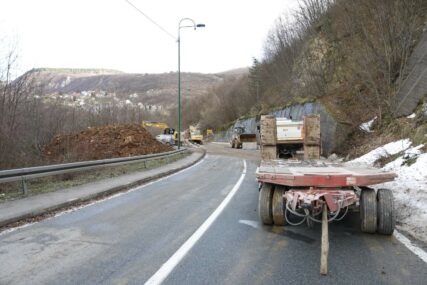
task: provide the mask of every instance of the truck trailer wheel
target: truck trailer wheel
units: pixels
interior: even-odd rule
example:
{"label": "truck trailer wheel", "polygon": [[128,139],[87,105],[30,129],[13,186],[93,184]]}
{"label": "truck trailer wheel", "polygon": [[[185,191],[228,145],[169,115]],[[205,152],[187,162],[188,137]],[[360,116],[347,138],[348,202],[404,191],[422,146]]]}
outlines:
{"label": "truck trailer wheel", "polygon": [[377,216],[378,220],[377,227],[377,232],[381,234],[387,235],[391,235],[393,233],[395,226],[395,219],[393,211],[394,206],[393,201],[393,195],[390,189],[379,189],[377,192]]}
{"label": "truck trailer wheel", "polygon": [[272,216],[274,224],[280,226],[285,226],[287,223],[285,217],[285,212],[284,208],[285,204],[283,195],[285,191],[285,187],[281,186],[276,186],[274,190],[273,196],[272,199]]}
{"label": "truck trailer wheel", "polygon": [[361,231],[367,233],[375,233],[377,226],[377,206],[376,195],[374,189],[367,188],[363,188],[361,193],[360,200],[360,213]]}
{"label": "truck trailer wheel", "polygon": [[274,189],[273,185],[269,183],[263,183],[263,185],[259,193],[259,199],[258,210],[260,218],[263,224],[268,225],[269,225],[273,224],[272,205],[272,201]]}

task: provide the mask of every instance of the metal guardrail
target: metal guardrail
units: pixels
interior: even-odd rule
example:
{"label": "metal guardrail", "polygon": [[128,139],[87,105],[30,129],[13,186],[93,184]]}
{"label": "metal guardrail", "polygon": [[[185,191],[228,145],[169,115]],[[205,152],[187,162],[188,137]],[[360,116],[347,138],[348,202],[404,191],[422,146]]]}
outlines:
{"label": "metal guardrail", "polygon": [[22,182],[23,193],[26,194],[27,192],[26,180],[43,177],[68,173],[87,170],[91,170],[105,167],[142,162],[158,159],[171,157],[171,156],[188,151],[184,148],[181,149],[163,153],[117,158],[98,160],[86,161],[70,163],[51,165],[6,170],[0,171],[0,183],[14,182],[18,181]]}

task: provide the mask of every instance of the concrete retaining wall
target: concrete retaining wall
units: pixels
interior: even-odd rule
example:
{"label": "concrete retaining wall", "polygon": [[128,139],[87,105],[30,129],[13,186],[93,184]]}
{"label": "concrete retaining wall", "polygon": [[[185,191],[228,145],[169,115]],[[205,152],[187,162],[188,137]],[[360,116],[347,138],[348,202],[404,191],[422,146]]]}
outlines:
{"label": "concrete retaining wall", "polygon": [[[323,105],[318,102],[311,102],[305,104],[295,105],[276,111],[268,113],[277,117],[286,117],[290,119],[291,115],[293,120],[302,120],[305,115],[314,114],[319,114],[321,121],[322,147],[322,155],[327,156],[334,152],[335,148],[339,146],[347,136],[348,132],[348,126],[337,123],[327,112]],[[235,124],[223,132],[216,133],[213,140],[220,142],[229,142],[231,138],[234,127],[243,126],[250,133],[256,133],[259,142],[259,134],[256,127],[259,125],[259,118],[250,118],[236,121]]]}

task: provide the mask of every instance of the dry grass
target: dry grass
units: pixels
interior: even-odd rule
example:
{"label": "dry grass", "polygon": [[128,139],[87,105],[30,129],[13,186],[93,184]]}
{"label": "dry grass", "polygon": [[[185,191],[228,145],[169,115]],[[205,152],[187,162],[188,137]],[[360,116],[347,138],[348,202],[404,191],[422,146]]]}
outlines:
{"label": "dry grass", "polygon": [[[70,173],[34,179],[27,181],[28,193],[27,195],[35,195],[59,190],[111,178],[126,174],[144,171],[162,166],[182,158],[188,155],[188,153],[179,153],[171,157],[153,160],[137,163],[118,166],[113,166],[100,169],[81,172]],[[8,201],[24,197],[22,193],[22,182],[13,182],[0,184],[0,202]]]}

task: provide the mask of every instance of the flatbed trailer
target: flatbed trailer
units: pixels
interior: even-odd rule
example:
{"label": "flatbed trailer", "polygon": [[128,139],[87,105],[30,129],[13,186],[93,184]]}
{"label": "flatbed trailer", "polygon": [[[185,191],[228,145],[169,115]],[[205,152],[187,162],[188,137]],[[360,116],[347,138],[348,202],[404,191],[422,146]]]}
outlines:
{"label": "flatbed trailer", "polygon": [[392,181],[396,178],[396,174],[379,169],[365,166],[333,163],[320,160],[307,160],[303,161],[287,160],[263,160],[255,173],[260,186],[259,201],[258,209],[261,221],[265,224],[282,226],[289,225],[300,225],[304,223],[311,227],[314,222],[322,223],[322,237],[321,274],[327,274],[327,257],[329,248],[328,235],[328,222],[342,220],[349,211],[360,211],[360,223],[362,232],[390,235],[394,232],[395,222],[393,208],[393,196],[391,191],[387,189],[380,189],[376,191],[368,186]]}

